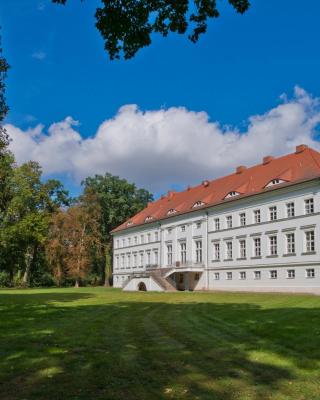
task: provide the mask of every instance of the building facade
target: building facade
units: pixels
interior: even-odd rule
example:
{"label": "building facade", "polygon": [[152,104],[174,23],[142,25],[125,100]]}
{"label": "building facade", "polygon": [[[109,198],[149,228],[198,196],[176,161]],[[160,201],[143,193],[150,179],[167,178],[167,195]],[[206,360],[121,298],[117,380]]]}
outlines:
{"label": "building facade", "polygon": [[214,181],[203,181],[202,184],[178,193],[172,192],[151,204],[145,209],[113,231],[114,256],[113,261],[113,278],[115,287],[121,287],[125,290],[220,290],[243,291],[276,291],[320,293],[320,154],[304,145],[299,145],[293,154],[278,158],[264,157],[262,164],[250,168],[238,167],[234,173]]}

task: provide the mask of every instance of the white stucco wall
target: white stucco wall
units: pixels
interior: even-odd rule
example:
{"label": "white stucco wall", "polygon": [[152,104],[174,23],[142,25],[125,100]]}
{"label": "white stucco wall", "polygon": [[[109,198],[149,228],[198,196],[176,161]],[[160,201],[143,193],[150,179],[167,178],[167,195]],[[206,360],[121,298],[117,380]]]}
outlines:
{"label": "white stucco wall", "polygon": [[[114,235],[114,287],[121,287],[132,274],[146,272],[147,255],[150,251],[152,264],[154,252],[158,252],[158,265],[162,268],[168,268],[167,255],[167,248],[168,244],[172,245],[172,267],[179,268],[175,263],[181,261],[180,242],[186,242],[186,261],[204,270],[198,282],[194,284],[194,290],[253,290],[310,291],[317,292],[320,286],[320,182],[316,180],[310,182],[270,191],[262,194],[227,202],[223,204],[181,215],[173,216],[164,220],[130,228]],[[305,254],[305,230],[313,229],[315,233],[315,251],[311,254]],[[287,232],[293,232],[295,236],[295,255],[286,256],[286,236]],[[278,253],[276,257],[270,257],[269,250],[269,237],[271,233],[277,235],[278,241]],[[202,240],[202,261],[199,265],[195,263],[195,240]],[[261,237],[261,257],[255,258],[253,252],[253,237]],[[231,240],[233,244],[233,260],[225,260],[225,240]],[[305,199],[314,198],[314,213],[310,215],[305,215]],[[246,241],[246,259],[239,259],[239,239]],[[295,205],[295,216],[287,219],[286,204],[293,201]],[[277,206],[277,221],[269,221],[269,206]],[[220,260],[214,260],[213,243],[220,242]],[[261,223],[254,223],[253,212],[256,208],[261,210]],[[234,226],[230,229],[226,229],[225,220],[227,215],[232,215]],[[305,278],[306,268],[315,268],[315,278]],[[242,211],[246,213],[246,226],[240,226],[239,215]],[[257,281],[253,277],[253,272],[256,268],[261,270],[261,280]],[[277,279],[269,279],[270,269],[275,269],[279,272]],[[297,272],[294,279],[287,278],[287,269],[293,269]],[[144,243],[133,244],[135,235],[140,238],[142,234],[145,238]],[[234,276],[231,282],[225,278],[226,271],[233,271]],[[220,218],[220,231],[215,231],[214,218]],[[248,272],[245,280],[239,279],[239,270]],[[125,265],[116,264],[116,259],[125,256]],[[136,252],[138,259],[138,266],[133,266],[133,256]],[[220,272],[220,277],[218,281],[214,279],[214,272]],[[140,262],[140,253],[144,253],[144,263]],[[131,264],[127,266],[127,257],[130,253]],[[124,238],[126,246],[121,247]],[[159,237],[155,241],[155,231]],[[151,240],[147,242],[148,234]]]}
{"label": "white stucco wall", "polygon": [[156,283],[151,277],[143,277],[141,278],[135,278],[131,279],[128,283],[123,289],[125,291],[137,291],[139,283],[143,282],[146,286],[147,291],[163,291],[163,288]]}

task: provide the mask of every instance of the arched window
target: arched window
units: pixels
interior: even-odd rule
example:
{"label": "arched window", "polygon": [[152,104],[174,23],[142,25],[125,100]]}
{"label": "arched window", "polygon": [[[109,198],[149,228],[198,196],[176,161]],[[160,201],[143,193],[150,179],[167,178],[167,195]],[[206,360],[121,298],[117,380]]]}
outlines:
{"label": "arched window", "polygon": [[200,207],[204,205],[205,205],[205,203],[201,201],[198,201],[194,203],[193,208]]}
{"label": "arched window", "polygon": [[175,209],[170,209],[169,211],[168,209],[167,215],[171,215],[177,212]]}
{"label": "arched window", "polygon": [[285,182],[285,181],[278,178],[274,178],[276,179],[272,179],[266,186],[267,187],[269,187],[280,184]]}
{"label": "arched window", "polygon": [[239,195],[241,193],[234,191],[229,192],[226,196],[225,199],[234,197]]}

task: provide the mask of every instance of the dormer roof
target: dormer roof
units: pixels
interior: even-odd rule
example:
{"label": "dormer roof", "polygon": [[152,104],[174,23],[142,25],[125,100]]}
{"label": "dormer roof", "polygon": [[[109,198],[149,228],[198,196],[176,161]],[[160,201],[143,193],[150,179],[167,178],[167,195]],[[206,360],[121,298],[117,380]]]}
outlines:
{"label": "dormer roof", "polygon": [[[129,219],[131,224],[129,226],[127,221],[112,231],[115,232],[144,224],[146,217],[152,216],[154,221],[171,218],[184,213],[192,212],[226,202],[237,201],[244,197],[261,193],[297,183],[314,179],[320,177],[320,153],[304,145],[297,146],[295,152],[278,158],[274,158],[270,156],[264,158],[261,164],[246,168],[242,166],[233,173],[223,177],[209,181],[204,181],[200,184],[194,187],[188,187],[185,191],[177,192],[169,192],[167,196],[161,196],[161,198],[149,204],[148,207]],[[278,179],[280,184],[268,185],[272,181]],[[228,194],[234,192],[239,195],[226,197]],[[170,215],[169,210],[177,211]]]}

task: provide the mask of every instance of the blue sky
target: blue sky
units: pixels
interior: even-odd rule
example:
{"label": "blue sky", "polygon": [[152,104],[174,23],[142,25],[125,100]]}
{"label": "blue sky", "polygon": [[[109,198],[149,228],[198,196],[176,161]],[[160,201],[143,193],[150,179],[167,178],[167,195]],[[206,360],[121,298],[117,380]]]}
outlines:
{"label": "blue sky", "polygon": [[[50,135],[46,130],[51,124],[63,121],[69,116],[80,123],[76,127],[70,122],[67,128],[74,129],[83,138],[94,137],[104,121],[117,118],[119,107],[135,103],[141,111],[153,110],[158,111],[181,107],[190,112],[206,112],[208,116],[207,124],[217,121],[222,128],[221,134],[225,135],[228,128],[248,134],[248,117],[259,115],[264,115],[284,103],[279,96],[284,93],[288,94],[290,104],[302,104],[301,98],[309,98],[315,108],[320,91],[319,23],[320,5],[319,0],[310,0],[302,4],[300,0],[253,0],[250,10],[243,16],[236,14],[226,1],[220,1],[221,18],[209,22],[209,30],[195,46],[183,36],[171,35],[166,40],[156,35],[151,46],[140,51],[132,61],[110,61],[103,47],[103,43],[99,33],[94,26],[94,11],[101,1],[95,0],[70,0],[67,6],[54,5],[48,0],[3,0],[0,4],[0,22],[2,29],[4,53],[11,66],[7,83],[7,99],[11,110],[6,122],[28,134],[28,128],[34,129],[39,123],[44,125],[38,137]],[[207,165],[205,169],[189,160],[193,168],[198,168],[199,173],[193,175],[186,166],[186,176],[175,174],[169,179],[162,179],[164,174],[170,174],[170,168],[164,168],[160,161],[154,165],[155,172],[146,178],[141,178],[141,174],[147,174],[140,165],[135,171],[128,161],[122,169],[114,160],[104,167],[157,192],[187,183],[189,177],[192,184],[205,172],[210,178],[231,168],[229,164],[220,169],[218,163]],[[48,175],[60,176],[74,191],[84,174],[82,165],[81,175],[67,169],[48,169]],[[316,123],[307,134],[311,141],[318,127]],[[294,92],[295,85],[307,91],[302,95]],[[250,154],[242,154],[244,160],[255,161]],[[127,154],[120,152],[120,159],[127,161]],[[163,118],[163,114],[152,114],[152,118]],[[97,172],[102,172],[104,166],[99,165]],[[122,141],[121,133],[113,134]],[[178,158],[183,162],[184,157],[179,153]],[[131,129],[125,123],[123,129]],[[151,163],[147,157],[144,164]],[[96,171],[88,169],[90,175]],[[126,109],[126,115],[133,114]],[[269,151],[277,149],[276,144]],[[142,113],[145,123],[147,117]]]}

